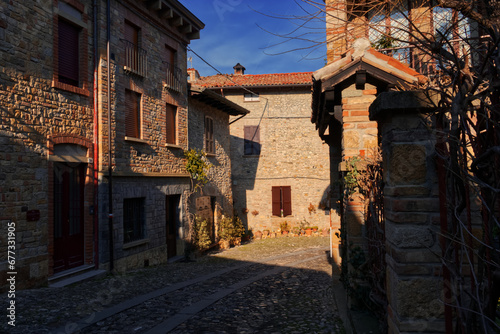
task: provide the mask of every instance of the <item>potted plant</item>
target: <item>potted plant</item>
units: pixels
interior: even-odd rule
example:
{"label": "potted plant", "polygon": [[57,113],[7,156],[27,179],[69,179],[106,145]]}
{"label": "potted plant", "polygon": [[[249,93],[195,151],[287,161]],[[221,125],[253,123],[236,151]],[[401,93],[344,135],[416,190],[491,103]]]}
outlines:
{"label": "potted plant", "polygon": [[290,230],[290,226],[289,226],[287,221],[283,221],[285,222],[280,223],[280,229],[283,235],[288,235],[288,234]]}

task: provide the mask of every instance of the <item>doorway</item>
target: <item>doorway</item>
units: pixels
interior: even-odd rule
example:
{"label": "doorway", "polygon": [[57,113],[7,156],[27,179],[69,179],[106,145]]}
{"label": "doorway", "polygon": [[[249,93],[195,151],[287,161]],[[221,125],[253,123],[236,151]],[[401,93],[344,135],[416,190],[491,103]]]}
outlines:
{"label": "doorway", "polygon": [[84,235],[83,231],[84,221],[84,200],[85,176],[86,165],[82,163],[64,163],[56,162],[54,165],[54,195],[53,199],[54,213],[54,272],[59,272],[68,269],[83,265],[84,261]]}
{"label": "doorway", "polygon": [[177,255],[177,239],[179,234],[178,230],[180,227],[180,195],[166,195],[166,234],[167,254],[167,258],[171,258]]}

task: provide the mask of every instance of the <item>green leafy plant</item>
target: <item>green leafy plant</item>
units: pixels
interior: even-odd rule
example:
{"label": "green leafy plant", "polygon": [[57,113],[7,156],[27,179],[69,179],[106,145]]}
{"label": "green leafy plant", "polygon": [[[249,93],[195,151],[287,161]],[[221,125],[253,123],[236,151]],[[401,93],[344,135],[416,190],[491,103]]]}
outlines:
{"label": "green leafy plant", "polygon": [[285,221],[280,223],[280,230],[283,231],[289,232],[290,230],[290,226],[289,226],[287,221]]}
{"label": "green leafy plant", "polygon": [[390,36],[382,35],[379,40],[372,44],[375,49],[387,49],[394,48],[396,44],[396,40]]}
{"label": "green leafy plant", "polygon": [[233,243],[237,238],[241,238],[245,233],[245,229],[242,222],[238,216],[234,216],[232,217],[223,217],[219,222],[219,228],[218,235],[222,241],[223,240]]}
{"label": "green leafy plant", "polygon": [[193,190],[200,188],[209,181],[207,173],[212,166],[206,159],[206,153],[202,150],[191,149],[184,151],[184,155],[187,160],[185,168],[190,175],[193,183]]}
{"label": "green leafy plant", "polygon": [[210,229],[209,222],[205,219],[200,218],[202,217],[195,216],[195,229],[194,242],[197,249],[201,251],[205,251],[211,246],[212,242],[210,235]]}
{"label": "green leafy plant", "polygon": [[347,171],[344,177],[344,188],[348,196],[350,196],[356,192],[358,187],[359,187],[358,182],[358,178],[360,177],[360,173],[358,169],[358,164],[361,158],[357,157],[353,157],[346,160],[346,167]]}

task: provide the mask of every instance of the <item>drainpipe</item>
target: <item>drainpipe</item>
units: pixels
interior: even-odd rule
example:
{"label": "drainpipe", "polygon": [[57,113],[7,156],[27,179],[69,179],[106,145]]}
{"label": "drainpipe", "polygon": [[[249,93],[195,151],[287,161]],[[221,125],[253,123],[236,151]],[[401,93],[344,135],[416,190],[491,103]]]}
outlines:
{"label": "drainpipe", "polygon": [[113,205],[112,182],[112,142],[111,109],[111,86],[110,79],[111,73],[110,50],[111,25],[110,22],[111,18],[110,9],[110,0],[107,0],[107,62],[107,93],[108,133],[108,187],[109,187],[108,191],[109,211],[108,218],[109,240],[110,264],[110,271],[114,270],[114,256],[113,227]]}
{"label": "drainpipe", "polygon": [[98,20],[97,9],[98,11],[97,0],[93,0],[93,18],[94,22],[93,31],[94,65],[93,88],[93,99],[94,115],[93,119],[94,125],[93,145],[94,149],[93,161],[94,183],[94,202],[93,206],[94,238],[94,257],[95,269],[98,269],[99,265],[99,248],[98,244],[99,240],[98,233],[98,180],[99,156],[98,135],[99,137],[98,128],[98,65],[98,35],[97,31],[98,27],[97,18]]}

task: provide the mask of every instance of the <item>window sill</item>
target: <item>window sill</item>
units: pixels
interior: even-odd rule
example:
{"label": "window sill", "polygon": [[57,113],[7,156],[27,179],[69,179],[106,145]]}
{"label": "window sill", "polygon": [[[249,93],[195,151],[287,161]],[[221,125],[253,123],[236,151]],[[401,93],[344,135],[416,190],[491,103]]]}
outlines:
{"label": "window sill", "polygon": [[258,158],[262,156],[263,155],[242,155],[243,158]]}
{"label": "window sill", "polygon": [[136,142],[138,143],[149,144],[147,140],[144,140],[139,138],[129,137],[125,136],[125,141]]}
{"label": "window sill", "polygon": [[88,97],[90,96],[90,93],[88,89],[84,88],[77,87],[72,85],[60,82],[56,80],[52,80],[52,87],[58,89],[70,92]]}
{"label": "window sill", "polygon": [[167,143],[166,142],[165,147],[169,148],[178,149],[185,149],[182,146],[174,144]]}
{"label": "window sill", "polygon": [[136,247],[145,244],[147,244],[151,241],[148,239],[141,239],[136,241],[125,243],[123,244],[122,249],[128,249]]}
{"label": "window sill", "polygon": [[206,153],[206,156],[209,157],[216,157],[216,154],[214,153]]}

